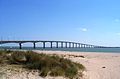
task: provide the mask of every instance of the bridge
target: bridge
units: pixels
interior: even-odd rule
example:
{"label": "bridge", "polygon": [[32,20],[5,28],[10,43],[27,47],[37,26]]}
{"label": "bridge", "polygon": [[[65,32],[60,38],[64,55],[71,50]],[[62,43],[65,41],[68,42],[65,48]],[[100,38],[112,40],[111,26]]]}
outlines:
{"label": "bridge", "polygon": [[[46,43],[50,43],[50,48],[53,48],[53,43],[55,43],[55,47],[58,48],[106,48],[103,46],[99,46],[87,44],[79,43],[75,42],[63,41],[51,41],[37,40],[2,40],[1,39],[0,44],[12,43],[16,43],[19,44],[19,48],[22,49],[22,44],[25,43],[32,43],[33,45],[34,50],[36,47],[36,43],[41,42],[42,44],[42,48],[46,48]],[[59,44],[60,44],[60,45],[59,46]],[[65,46],[64,47],[64,45],[65,45]]]}

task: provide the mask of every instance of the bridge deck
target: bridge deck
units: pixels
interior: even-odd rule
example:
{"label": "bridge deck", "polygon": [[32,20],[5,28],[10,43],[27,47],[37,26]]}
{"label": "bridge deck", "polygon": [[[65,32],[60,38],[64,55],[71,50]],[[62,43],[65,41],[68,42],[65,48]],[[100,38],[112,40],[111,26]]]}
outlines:
{"label": "bridge deck", "polygon": [[[33,43],[33,47],[36,48],[36,43],[40,42],[43,43],[43,48],[47,47],[46,46],[46,42],[48,42],[52,45],[50,45],[52,49],[53,45],[51,44],[56,43],[56,48],[60,47],[58,45],[58,43],[61,43],[61,48],[65,47],[65,48],[69,47],[70,49],[70,47],[75,48],[79,47],[80,48],[103,48],[103,46],[98,46],[87,44],[79,43],[75,42],[61,41],[48,41],[44,40],[46,41],[42,40],[2,40],[1,39],[0,44],[11,43],[18,43],[21,50],[22,46],[22,43],[29,43],[27,42]],[[65,43],[65,46],[63,46],[63,43]]]}

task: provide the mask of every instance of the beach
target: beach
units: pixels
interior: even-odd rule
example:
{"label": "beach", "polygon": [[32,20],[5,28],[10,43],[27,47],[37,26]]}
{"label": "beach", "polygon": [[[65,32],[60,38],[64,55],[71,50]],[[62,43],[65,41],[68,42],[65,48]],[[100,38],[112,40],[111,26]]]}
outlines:
{"label": "beach", "polygon": [[33,50],[34,52],[41,53],[51,54],[55,54],[65,57],[63,58],[67,58],[75,62],[77,62],[83,64],[86,68],[87,69],[83,72],[84,74],[84,75],[83,79],[120,79],[120,74],[119,76],[120,70],[120,54],[118,53],[112,53],[96,52],[76,52],[60,51],[45,51],[37,50]]}

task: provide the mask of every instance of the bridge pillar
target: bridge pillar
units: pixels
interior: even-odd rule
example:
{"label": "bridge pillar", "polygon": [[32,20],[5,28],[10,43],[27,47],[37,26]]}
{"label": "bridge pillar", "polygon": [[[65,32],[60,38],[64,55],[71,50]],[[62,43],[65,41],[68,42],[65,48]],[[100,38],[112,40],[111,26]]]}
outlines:
{"label": "bridge pillar", "polygon": [[93,44],[92,47],[93,48],[94,48]]}
{"label": "bridge pillar", "polygon": [[89,45],[86,46],[89,48]]}
{"label": "bridge pillar", "polygon": [[91,48],[92,48],[91,44],[90,47]]}
{"label": "bridge pillar", "polygon": [[83,44],[81,44],[81,48],[83,48]]}
{"label": "bridge pillar", "polygon": [[87,45],[83,44],[83,48],[87,47],[85,46]]}
{"label": "bridge pillar", "polygon": [[82,48],[82,44],[80,44],[80,48]]}
{"label": "bridge pillar", "polygon": [[65,42],[65,46],[67,49],[67,42]]}
{"label": "bridge pillar", "polygon": [[19,48],[22,49],[22,43],[19,43]]}
{"label": "bridge pillar", "polygon": [[58,48],[58,42],[56,42],[56,48]]}
{"label": "bridge pillar", "polygon": [[86,45],[86,48],[90,47],[88,46],[90,45]]}
{"label": "bridge pillar", "polygon": [[33,42],[33,47],[35,50],[36,47],[35,42]]}
{"label": "bridge pillar", "polygon": [[69,41],[69,48],[71,48],[71,43]]}
{"label": "bridge pillar", "polygon": [[61,48],[63,48],[63,42],[61,42]]}
{"label": "bridge pillar", "polygon": [[43,42],[43,48],[45,48],[45,42]]}
{"label": "bridge pillar", "polygon": [[80,43],[78,43],[78,47],[80,48]]}
{"label": "bridge pillar", "polygon": [[91,44],[90,47],[91,48],[92,48]]}
{"label": "bridge pillar", "polygon": [[91,48],[92,48],[91,44],[90,47]]}
{"label": "bridge pillar", "polygon": [[76,46],[75,47],[77,48],[77,43],[75,43]]}
{"label": "bridge pillar", "polygon": [[91,45],[89,45],[89,48],[91,48]]}
{"label": "bridge pillar", "polygon": [[72,43],[73,45],[73,49],[74,47],[74,43]]}
{"label": "bridge pillar", "polygon": [[53,48],[52,43],[53,42],[50,42],[51,46],[49,47]]}

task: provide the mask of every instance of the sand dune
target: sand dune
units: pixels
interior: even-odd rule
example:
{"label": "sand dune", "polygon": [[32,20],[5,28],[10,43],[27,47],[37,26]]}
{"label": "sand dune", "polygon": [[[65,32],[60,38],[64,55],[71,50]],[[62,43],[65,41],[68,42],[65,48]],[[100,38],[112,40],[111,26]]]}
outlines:
{"label": "sand dune", "polygon": [[[78,62],[82,64],[86,67],[86,71],[84,73],[84,79],[120,79],[120,74],[119,76],[120,70],[120,54],[118,53],[104,53],[86,52],[88,53],[84,52],[74,52],[58,51],[42,51],[34,50],[35,52],[42,53],[54,54],[63,55],[67,58],[71,59],[73,61]],[[83,56],[86,58],[81,57],[79,56]]]}

